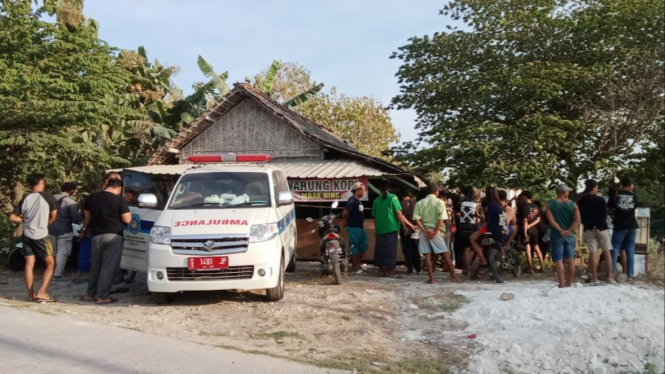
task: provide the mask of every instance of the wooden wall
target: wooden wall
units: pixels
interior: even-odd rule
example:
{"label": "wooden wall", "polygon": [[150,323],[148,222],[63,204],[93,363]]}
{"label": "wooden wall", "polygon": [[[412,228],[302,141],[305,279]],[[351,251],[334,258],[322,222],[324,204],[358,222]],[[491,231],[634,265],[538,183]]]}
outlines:
{"label": "wooden wall", "polygon": [[[315,261],[319,261],[320,257],[320,251],[319,247],[320,239],[317,233],[312,233],[312,230],[316,229],[316,223],[310,223],[303,219],[296,219],[297,231],[297,248],[298,260]],[[369,242],[368,251],[364,256],[363,260],[366,262],[371,262],[374,260],[375,236],[375,230],[374,219],[365,219],[365,229],[367,233]],[[401,247],[401,243],[398,243],[397,254],[397,262],[404,262],[404,256]],[[348,235],[346,230],[342,229],[342,235],[348,248]],[[338,220],[338,225],[342,220]]]}
{"label": "wooden wall", "polygon": [[250,98],[246,98],[183,148],[179,156],[181,164],[185,162],[190,155],[204,154],[243,153],[262,153],[269,154],[275,159],[323,159],[323,152],[320,146],[309,139],[293,130],[290,126],[270,113]]}

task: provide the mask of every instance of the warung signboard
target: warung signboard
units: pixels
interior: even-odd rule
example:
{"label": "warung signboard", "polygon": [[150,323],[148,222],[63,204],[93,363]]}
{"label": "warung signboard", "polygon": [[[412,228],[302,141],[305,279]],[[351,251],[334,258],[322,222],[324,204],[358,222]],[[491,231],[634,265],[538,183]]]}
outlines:
{"label": "warung signboard", "polygon": [[[350,190],[354,183],[359,182],[363,183],[367,192],[368,188],[368,181],[367,177],[358,177],[360,178],[342,179],[288,179],[290,191],[291,190],[295,201],[325,202],[338,201],[347,201],[352,194]],[[360,200],[368,201],[368,193]]]}

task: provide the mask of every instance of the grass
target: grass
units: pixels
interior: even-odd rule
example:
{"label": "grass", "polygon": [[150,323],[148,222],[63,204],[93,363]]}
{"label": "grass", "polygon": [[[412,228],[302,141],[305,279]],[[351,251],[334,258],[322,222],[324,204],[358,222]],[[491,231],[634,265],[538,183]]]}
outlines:
{"label": "grass", "polygon": [[278,343],[284,339],[289,338],[304,340],[304,337],[300,334],[296,332],[280,331],[268,333],[260,333],[251,335],[252,338],[257,339],[273,339]]}
{"label": "grass", "polygon": [[228,333],[224,332],[216,332],[202,331],[198,333],[200,336],[211,337],[228,337]]}
{"label": "grass", "polygon": [[[310,360],[303,358],[286,357],[268,352],[251,349],[245,349],[237,346],[229,345],[216,345],[217,348],[233,350],[249,354],[257,354],[301,363],[325,368],[351,371],[355,369],[360,374],[372,374],[376,373],[389,374],[401,374],[405,373],[422,374],[451,374],[449,368],[444,364],[435,362],[431,359],[418,359],[416,358],[404,359],[391,362],[383,357],[376,355],[352,352],[330,358]],[[374,363],[381,363],[381,366],[374,365]]]}
{"label": "grass", "polygon": [[634,372],[624,371],[619,374],[658,374],[656,366],[650,363],[646,363],[644,367],[644,371],[640,372]]}
{"label": "grass", "polygon": [[[392,374],[412,373],[416,374],[449,374],[450,370],[446,365],[436,362],[430,359],[404,359],[390,362],[379,356],[374,356],[370,354],[354,353],[350,353],[327,359],[320,359],[303,363],[309,363],[321,367],[343,370],[356,370],[361,374],[369,374],[373,373]],[[373,363],[382,363],[378,366]]]}

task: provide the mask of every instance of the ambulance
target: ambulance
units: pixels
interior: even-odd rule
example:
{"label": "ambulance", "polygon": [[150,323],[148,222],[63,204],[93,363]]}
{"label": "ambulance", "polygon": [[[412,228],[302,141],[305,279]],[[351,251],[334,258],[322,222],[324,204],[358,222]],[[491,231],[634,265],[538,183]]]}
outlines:
{"label": "ambulance", "polygon": [[174,165],[183,171],[176,177],[149,171],[150,167],[123,170],[124,193],[132,212],[132,221],[125,230],[125,243],[121,268],[147,273],[147,285],[157,304],[168,304],[173,302],[177,293],[188,291],[227,290],[265,290],[267,301],[280,301],[284,295],[284,273],[295,270],[297,236],[293,198],[283,171],[269,165],[270,155],[230,155],[189,156],[190,165]]}

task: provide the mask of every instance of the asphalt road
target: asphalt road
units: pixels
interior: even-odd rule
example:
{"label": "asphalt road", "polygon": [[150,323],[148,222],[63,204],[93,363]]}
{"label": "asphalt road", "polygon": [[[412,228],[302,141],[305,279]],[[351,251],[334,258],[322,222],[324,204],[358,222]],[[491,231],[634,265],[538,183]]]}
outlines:
{"label": "asphalt road", "polygon": [[77,321],[70,317],[48,315],[32,311],[19,309],[0,304],[0,363],[2,372],[15,374],[26,373],[133,373],[141,374],[154,373],[164,374],[171,373],[260,374],[266,373],[277,374],[336,374],[345,372],[314,367],[264,356],[247,354],[162,336],[158,336],[107,325]]}

